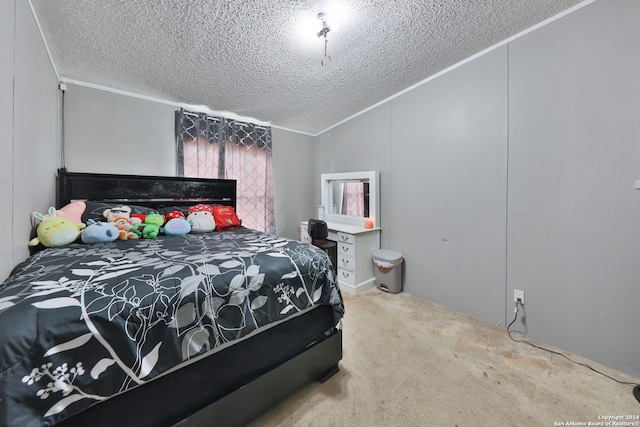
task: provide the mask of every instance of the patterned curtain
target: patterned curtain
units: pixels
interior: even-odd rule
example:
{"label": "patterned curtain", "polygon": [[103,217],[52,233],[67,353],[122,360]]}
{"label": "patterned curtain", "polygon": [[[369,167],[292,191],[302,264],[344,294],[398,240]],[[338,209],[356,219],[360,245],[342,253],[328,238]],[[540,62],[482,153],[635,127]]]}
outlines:
{"label": "patterned curtain", "polygon": [[237,212],[246,227],[270,233],[275,233],[275,219],[273,197],[272,151],[271,128],[220,117],[213,117],[206,114],[188,112],[181,109],[177,114],[177,145],[178,151],[177,170],[178,176],[231,179],[237,179]]}
{"label": "patterned curtain", "polygon": [[341,212],[344,215],[356,216],[361,217],[368,216],[368,212],[365,213],[365,199],[364,184],[358,182],[358,183],[343,183],[342,207]]}

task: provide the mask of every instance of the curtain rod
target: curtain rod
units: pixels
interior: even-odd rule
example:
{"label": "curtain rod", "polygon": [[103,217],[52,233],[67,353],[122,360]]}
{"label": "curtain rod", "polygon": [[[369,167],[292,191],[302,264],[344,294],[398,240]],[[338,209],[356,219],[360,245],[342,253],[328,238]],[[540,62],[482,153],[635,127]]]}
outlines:
{"label": "curtain rod", "polygon": [[[247,123],[241,122],[239,122],[233,119],[227,119],[233,121],[238,125],[242,127],[245,127],[250,126],[252,125]],[[220,118],[205,115],[204,118],[207,119],[218,122],[220,121]],[[201,117],[197,113],[193,113],[185,111],[184,110],[184,114],[188,116],[195,117]],[[254,124],[253,126],[258,129],[260,129],[267,130],[268,128],[263,126],[257,125]]]}

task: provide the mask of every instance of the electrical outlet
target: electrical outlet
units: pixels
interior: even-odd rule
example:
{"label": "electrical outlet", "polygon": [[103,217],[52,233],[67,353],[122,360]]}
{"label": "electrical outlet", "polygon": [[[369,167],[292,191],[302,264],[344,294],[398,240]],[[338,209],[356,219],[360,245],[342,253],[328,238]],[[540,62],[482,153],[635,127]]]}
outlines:
{"label": "electrical outlet", "polygon": [[521,305],[524,305],[525,303],[525,292],[521,290],[515,289],[514,290],[514,302],[517,302],[519,298],[520,300]]}

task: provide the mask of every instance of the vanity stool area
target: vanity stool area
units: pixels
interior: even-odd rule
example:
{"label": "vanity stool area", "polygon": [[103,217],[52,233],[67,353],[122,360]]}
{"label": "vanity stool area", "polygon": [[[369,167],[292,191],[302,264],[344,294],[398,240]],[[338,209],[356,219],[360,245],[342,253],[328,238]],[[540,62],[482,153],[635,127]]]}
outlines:
{"label": "vanity stool area", "polygon": [[[356,295],[375,286],[374,268],[371,254],[373,250],[380,248],[380,228],[366,228],[362,226],[330,221],[326,221],[329,231],[328,239],[337,242],[336,273],[340,289],[350,294]],[[300,240],[311,244],[311,239],[307,232],[308,221],[300,222],[299,235]]]}

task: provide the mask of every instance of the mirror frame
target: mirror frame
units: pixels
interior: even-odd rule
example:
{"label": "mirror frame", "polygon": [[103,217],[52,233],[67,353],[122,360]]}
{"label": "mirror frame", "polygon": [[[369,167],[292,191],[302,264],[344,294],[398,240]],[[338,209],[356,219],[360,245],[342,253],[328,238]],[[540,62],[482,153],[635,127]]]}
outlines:
{"label": "mirror frame", "polygon": [[[324,219],[326,221],[345,223],[364,227],[367,219],[372,220],[374,229],[380,227],[379,213],[380,209],[378,175],[377,171],[361,171],[359,172],[333,173],[327,173],[321,174],[321,203],[325,210]],[[354,181],[352,180],[367,181],[369,184],[369,218],[351,216],[331,213],[328,209],[331,204],[331,187],[333,182],[340,181]]]}

